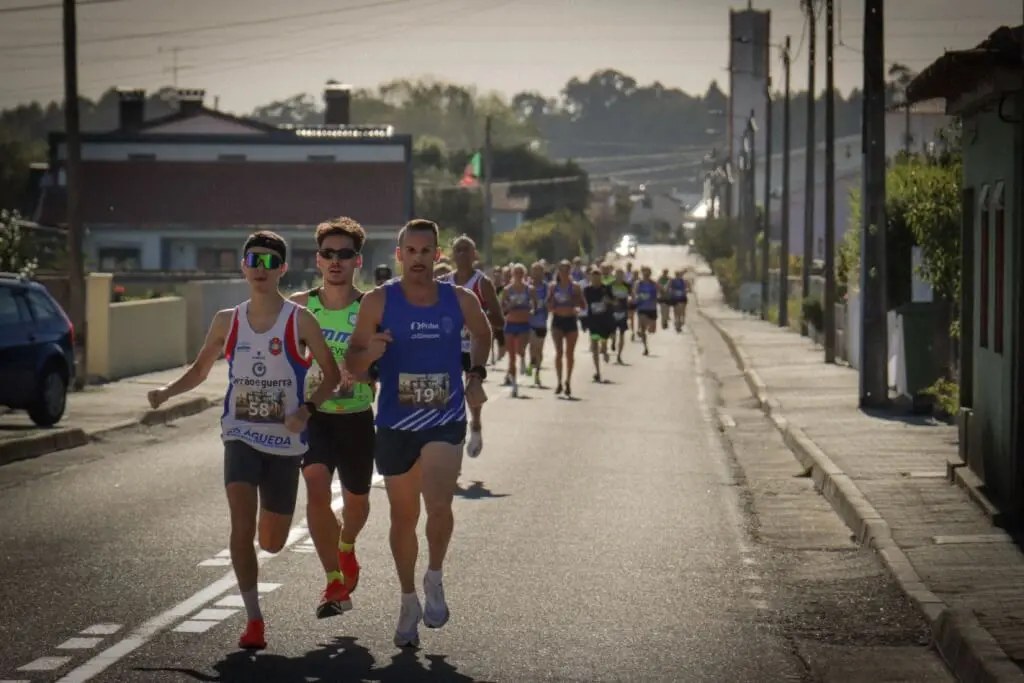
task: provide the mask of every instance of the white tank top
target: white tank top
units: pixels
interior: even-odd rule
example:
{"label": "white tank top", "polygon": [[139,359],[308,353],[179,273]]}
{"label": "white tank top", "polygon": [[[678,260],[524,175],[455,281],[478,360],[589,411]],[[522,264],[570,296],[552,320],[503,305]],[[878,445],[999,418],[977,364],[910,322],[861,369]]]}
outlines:
{"label": "white tank top", "polygon": [[286,301],[273,327],[263,335],[254,332],[247,319],[248,300],[235,308],[225,344],[225,356],[229,365],[229,384],[221,422],[223,441],[239,440],[261,452],[276,455],[295,456],[304,454],[308,449],[306,433],[296,434],[287,430],[284,424],[285,417],[297,410],[304,400],[303,391],[305,377],[311,363],[309,358],[299,352],[298,318],[299,306]]}
{"label": "white tank top", "polygon": [[[484,274],[479,270],[475,270],[470,278],[461,286],[473,292],[481,302],[483,306],[482,296],[479,290],[479,284]],[[461,349],[462,353],[470,353],[472,346],[471,336],[467,328],[463,327],[461,335]],[[442,280],[453,284],[457,284],[455,280],[456,274],[454,271],[443,277]]]}

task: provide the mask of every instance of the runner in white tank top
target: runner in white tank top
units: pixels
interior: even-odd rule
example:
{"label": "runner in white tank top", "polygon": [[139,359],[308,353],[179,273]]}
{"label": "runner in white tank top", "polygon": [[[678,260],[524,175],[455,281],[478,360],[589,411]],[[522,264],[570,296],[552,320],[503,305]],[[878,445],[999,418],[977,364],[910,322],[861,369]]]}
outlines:
{"label": "runner in white tank top", "polygon": [[300,456],[308,450],[306,433],[294,434],[285,427],[285,417],[295,412],[304,401],[303,388],[310,361],[299,352],[298,317],[299,305],[285,301],[274,327],[263,333],[255,333],[249,324],[247,314],[249,301],[235,307],[224,351],[229,367],[229,384],[221,420],[223,441],[240,441],[263,453],[286,456]]}

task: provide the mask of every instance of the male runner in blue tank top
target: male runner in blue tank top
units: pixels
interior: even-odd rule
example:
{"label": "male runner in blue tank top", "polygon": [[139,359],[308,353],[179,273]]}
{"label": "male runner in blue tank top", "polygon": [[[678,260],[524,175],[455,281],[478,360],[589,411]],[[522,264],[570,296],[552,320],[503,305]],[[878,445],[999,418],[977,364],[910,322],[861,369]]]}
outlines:
{"label": "male runner in blue tank top", "polygon": [[[481,384],[487,373],[484,365],[490,352],[492,327],[474,292],[433,278],[433,268],[440,255],[437,224],[417,218],[400,230],[397,258],[402,265],[402,276],[364,296],[346,360],[349,370],[359,375],[377,360],[380,380],[375,457],[378,472],[384,476],[391,509],[390,541],[401,588],[401,607],[394,639],[396,647],[418,646],[420,619],[429,628],[441,628],[450,616],[443,589],[442,568],[453,528],[452,501],[460,470],[467,429],[466,406],[480,406],[487,400]],[[425,603],[422,608],[415,587],[415,567],[418,554],[417,528],[422,494],[425,509],[429,562],[423,581]],[[471,334],[471,365],[463,382],[461,339],[463,325]]]}

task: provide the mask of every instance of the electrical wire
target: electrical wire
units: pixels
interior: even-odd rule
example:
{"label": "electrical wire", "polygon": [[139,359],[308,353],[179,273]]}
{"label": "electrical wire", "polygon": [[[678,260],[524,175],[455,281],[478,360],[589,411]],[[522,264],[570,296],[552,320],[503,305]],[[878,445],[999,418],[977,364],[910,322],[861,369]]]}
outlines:
{"label": "electrical wire", "polygon": [[[52,2],[47,4],[27,5],[0,8],[0,14],[7,14],[24,13],[45,10],[55,10],[63,8],[63,3],[59,2]],[[75,5],[79,7],[92,5],[109,4],[123,2],[128,0],[78,0]]]}

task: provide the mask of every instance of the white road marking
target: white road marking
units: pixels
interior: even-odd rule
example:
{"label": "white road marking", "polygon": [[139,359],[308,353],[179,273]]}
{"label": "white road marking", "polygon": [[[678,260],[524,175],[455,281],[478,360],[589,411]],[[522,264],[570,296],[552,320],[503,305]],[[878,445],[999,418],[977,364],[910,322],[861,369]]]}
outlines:
{"label": "white road marking", "polygon": [[33,681],[21,679],[23,680],[14,680],[7,679],[3,680],[0,680],[0,683],[33,683],[31,682]]}
{"label": "white road marking", "polygon": [[230,566],[231,562],[230,558],[226,558],[216,557],[218,558],[213,558],[202,561],[197,566],[201,567],[224,566]]}
{"label": "white road marking", "polygon": [[215,603],[215,607],[228,608],[244,608],[244,601],[241,595],[235,594],[233,595],[227,596]]}
{"label": "white road marking", "polygon": [[214,557],[221,558],[230,558],[230,549],[224,549],[217,553],[218,554]]}
{"label": "white road marking", "polygon": [[221,621],[231,616],[239,611],[238,609],[210,608],[202,610],[191,617],[191,620],[200,621]]}
{"label": "white road marking", "polygon": [[257,589],[259,594],[264,595],[277,589],[280,588],[282,584],[276,583],[257,583]]}
{"label": "white road marking", "polygon": [[93,625],[81,631],[79,634],[89,636],[105,636],[112,635],[118,632],[123,627],[119,624],[114,624],[103,623]]}
{"label": "white road marking", "polygon": [[184,633],[202,633],[209,630],[219,623],[215,621],[192,621],[191,620],[183,622],[173,629],[173,632]]}
{"label": "white road marking", "polygon": [[17,669],[17,671],[53,671],[63,666],[71,660],[71,657],[41,657]]}
{"label": "white road marking", "polygon": [[101,637],[74,637],[69,639],[57,646],[57,649],[72,650],[90,649],[102,642],[103,638]]}
{"label": "white road marking", "polygon": [[[61,678],[55,683],[85,683],[101,673],[145,644],[161,632],[166,630],[174,623],[201,608],[237,586],[234,572],[230,572],[221,578],[180,603],[144,622],[127,636],[80,665]],[[344,505],[342,496],[338,496],[332,503],[331,507],[337,513]],[[281,584],[259,584],[258,589],[262,593],[276,589]],[[299,540],[303,536],[290,534],[282,551]],[[216,622],[185,622],[174,630],[179,631],[186,623],[191,624],[190,628],[199,628],[194,624],[209,624],[211,628]],[[301,529],[304,533],[308,533],[308,527],[304,518],[293,530]],[[375,472],[372,484],[376,484],[384,479]],[[49,658],[62,660],[61,665],[71,658]],[[267,559],[259,556],[258,559]]]}
{"label": "white road marking", "polygon": [[760,599],[756,599],[751,601],[754,607],[761,610],[766,610],[771,609],[767,601]]}

